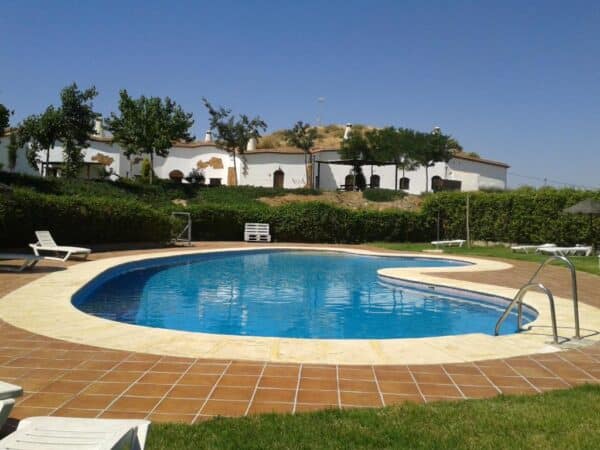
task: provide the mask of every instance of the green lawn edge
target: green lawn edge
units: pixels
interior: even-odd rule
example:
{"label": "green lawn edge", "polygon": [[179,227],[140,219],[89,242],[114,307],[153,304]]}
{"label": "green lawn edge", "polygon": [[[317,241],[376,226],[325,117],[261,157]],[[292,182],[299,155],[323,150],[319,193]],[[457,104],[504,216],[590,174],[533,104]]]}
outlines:
{"label": "green lawn edge", "polygon": [[[540,263],[547,259],[549,255],[543,255],[532,253],[515,253],[509,247],[499,246],[488,246],[484,247],[447,247],[443,248],[443,253],[448,254],[499,258],[513,260],[527,261]],[[576,268],[576,270],[593,274],[600,275],[600,264],[598,256],[578,256],[574,257],[570,257]],[[425,250],[430,250],[435,248],[430,244],[420,243],[401,243],[375,242],[370,244],[377,247],[393,250],[402,251],[422,252]],[[559,261],[552,264],[561,264]]]}
{"label": "green lawn edge", "polygon": [[415,404],[409,403],[377,409],[330,410],[292,415],[288,414],[270,414],[233,419],[219,418],[193,425],[173,424],[152,424],[147,449],[384,449],[388,448],[431,449],[600,449],[600,385],[585,385],[569,390],[555,391],[533,396],[500,396],[490,399]]}

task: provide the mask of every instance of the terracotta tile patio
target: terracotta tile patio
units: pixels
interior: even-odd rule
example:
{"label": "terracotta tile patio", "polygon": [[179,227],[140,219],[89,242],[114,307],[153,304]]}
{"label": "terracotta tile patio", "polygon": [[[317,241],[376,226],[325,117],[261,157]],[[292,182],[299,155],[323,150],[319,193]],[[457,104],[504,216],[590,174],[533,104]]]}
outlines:
{"label": "terracotta tile patio", "polygon": [[[326,408],[378,407],[406,402],[425,402],[489,397],[501,394],[531,394],[588,383],[600,384],[600,345],[557,353],[462,364],[391,366],[328,366],[177,358],[101,349],[57,340],[33,334],[0,321],[0,379],[23,387],[25,392],[12,412],[13,420],[34,415],[149,418],[154,421],[195,423],[214,416],[238,416],[271,412],[294,413]],[[497,274],[487,273],[468,274],[474,279],[516,287],[537,265],[519,262],[514,269]],[[0,273],[0,296],[54,269],[56,264],[43,262],[34,272],[23,274]],[[580,281],[583,302],[599,304],[600,278],[582,273]],[[566,286],[567,274],[563,269],[550,267],[557,291]],[[92,255],[96,258],[115,256],[115,252]],[[217,247],[224,244],[212,243],[203,247]],[[453,277],[464,277],[464,274],[447,274]]]}

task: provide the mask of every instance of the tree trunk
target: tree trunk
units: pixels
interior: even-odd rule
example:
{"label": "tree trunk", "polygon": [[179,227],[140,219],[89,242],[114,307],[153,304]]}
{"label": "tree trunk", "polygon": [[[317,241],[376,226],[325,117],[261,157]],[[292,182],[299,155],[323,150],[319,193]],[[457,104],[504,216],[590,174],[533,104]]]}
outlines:
{"label": "tree trunk", "polygon": [[234,149],[233,154],[234,172],[234,186],[237,186],[238,184],[237,166],[236,159],[236,153]]}
{"label": "tree trunk", "polygon": [[150,154],[150,172],[149,176],[150,184],[153,184],[153,170],[154,166],[153,155],[153,151],[151,151]]}
{"label": "tree trunk", "polygon": [[309,170],[307,153],[305,152],[304,156],[306,180],[306,187],[308,188],[312,188],[312,178],[310,175]]}
{"label": "tree trunk", "polygon": [[426,163],[425,167],[426,175],[426,181],[425,185],[426,189],[425,191],[427,194],[428,190],[428,179],[429,181],[428,172],[428,167],[429,167]]}
{"label": "tree trunk", "polygon": [[48,173],[49,160],[50,152],[50,148],[48,148],[46,154],[46,160],[45,167],[42,168],[42,172],[43,177],[47,177]]}

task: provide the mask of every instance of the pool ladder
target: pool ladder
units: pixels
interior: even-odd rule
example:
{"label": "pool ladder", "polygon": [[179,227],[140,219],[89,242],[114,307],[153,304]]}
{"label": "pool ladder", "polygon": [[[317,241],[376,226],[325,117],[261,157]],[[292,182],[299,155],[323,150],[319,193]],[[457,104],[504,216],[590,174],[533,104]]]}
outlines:
{"label": "pool ladder", "polygon": [[578,293],[576,275],[576,270],[570,259],[564,256],[555,255],[546,259],[538,268],[528,282],[521,287],[511,302],[498,320],[495,327],[495,335],[499,334],[501,326],[515,306],[518,306],[517,331],[523,331],[522,322],[523,296],[529,291],[535,289],[544,292],[549,299],[553,336],[553,343],[558,345],[558,334],[554,298],[552,292],[541,283],[536,283],[535,280],[544,267],[549,263],[555,260],[563,261],[570,270],[571,278],[571,283],[574,313],[575,333],[575,339],[581,339],[580,330],[578,304]]}

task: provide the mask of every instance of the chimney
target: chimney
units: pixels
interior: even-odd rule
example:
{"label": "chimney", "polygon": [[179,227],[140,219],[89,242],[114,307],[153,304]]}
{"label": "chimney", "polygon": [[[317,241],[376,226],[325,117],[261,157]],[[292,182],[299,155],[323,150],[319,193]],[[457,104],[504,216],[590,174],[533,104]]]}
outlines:
{"label": "chimney", "polygon": [[253,138],[250,138],[247,144],[247,151],[254,151],[256,150],[257,142],[256,138],[252,137]]}
{"label": "chimney", "polygon": [[212,142],[212,132],[211,130],[207,130],[204,137],[204,142]]}
{"label": "chimney", "polygon": [[95,135],[100,137],[104,137],[104,133],[103,122],[101,117],[97,117],[94,122],[94,133]]}
{"label": "chimney", "polygon": [[351,123],[347,123],[345,129],[343,138],[344,140],[348,139],[352,131],[352,125]]}

